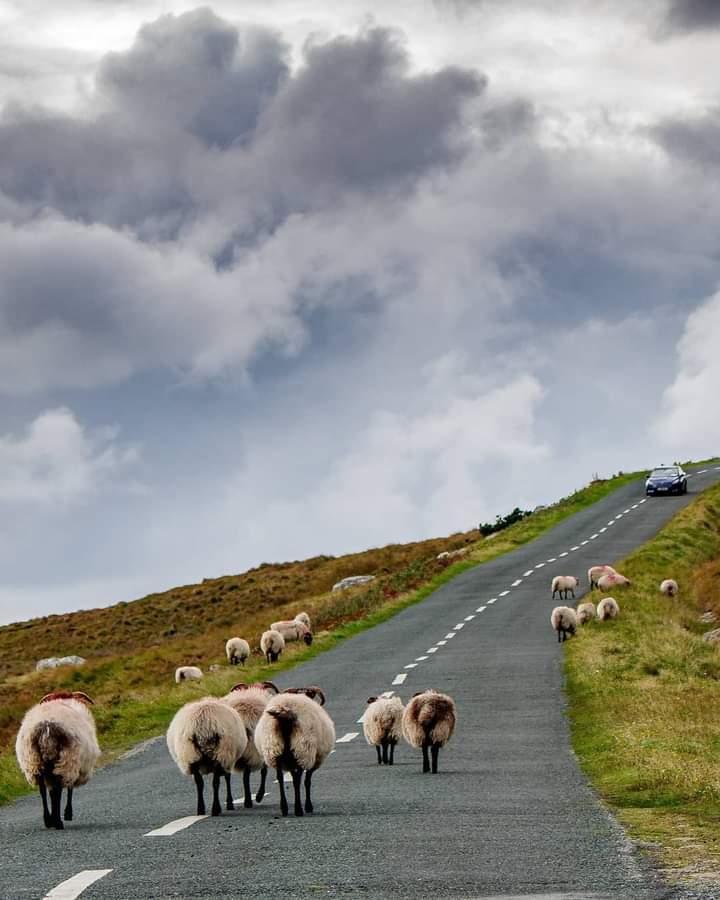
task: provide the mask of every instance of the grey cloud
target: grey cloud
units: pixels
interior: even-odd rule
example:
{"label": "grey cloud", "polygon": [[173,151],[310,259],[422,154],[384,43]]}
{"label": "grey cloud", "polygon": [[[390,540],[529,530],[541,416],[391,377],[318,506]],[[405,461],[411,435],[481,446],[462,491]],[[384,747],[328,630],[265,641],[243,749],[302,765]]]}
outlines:
{"label": "grey cloud", "polygon": [[720,4],[715,0],[671,0],[664,23],[664,31],[671,34],[680,33],[687,33],[720,27]]}
{"label": "grey cloud", "polygon": [[720,166],[720,108],[715,108],[698,117],[679,119],[670,119],[660,123],[651,130],[651,134],[669,154],[698,165],[715,167]]}

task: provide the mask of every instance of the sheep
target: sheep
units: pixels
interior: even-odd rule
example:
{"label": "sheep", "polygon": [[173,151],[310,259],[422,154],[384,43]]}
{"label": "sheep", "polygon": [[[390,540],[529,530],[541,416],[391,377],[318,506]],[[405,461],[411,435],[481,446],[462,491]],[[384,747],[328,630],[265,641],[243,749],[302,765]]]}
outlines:
{"label": "sheep", "polygon": [[660,587],[660,592],[665,595],[671,597],[675,596],[678,593],[679,589],[678,585],[676,581],[672,579],[666,579],[661,582]]}
{"label": "sheep", "polygon": [[624,576],[616,572],[601,576],[597,581],[597,587],[602,591],[606,591],[614,587],[631,585],[631,581]]}
{"label": "sheep", "polygon": [[250,647],[247,641],[238,637],[232,637],[226,643],[226,655],[230,665],[235,665],[240,663],[244,666],[246,660],[250,655]]}
{"label": "sheep", "polygon": [[568,590],[572,595],[573,599],[575,598],[574,587],[579,586],[580,582],[578,578],[574,576],[555,576],[552,581],[552,597],[554,600],[556,592],[559,595],[564,595],[563,599],[567,600]]}
{"label": "sheep", "polygon": [[597,617],[600,621],[604,621],[608,619],[614,619],[618,617],[620,611],[618,603],[611,597],[607,597],[600,601],[597,607]]}
{"label": "sheep", "polygon": [[260,644],[261,650],[266,657],[269,664],[277,661],[285,646],[285,641],[282,634],[275,630],[271,629],[266,631],[262,634]]}
{"label": "sheep", "polygon": [[302,640],[308,645],[312,645],[313,635],[309,628],[303,622],[296,620],[287,620],[275,622],[271,624],[270,629],[281,634],[285,641],[298,641]]}
{"label": "sheep", "polygon": [[596,615],[596,610],[595,605],[591,602],[587,602],[579,605],[576,612],[578,625],[583,625],[590,621],[594,620]]}
{"label": "sheep", "polygon": [[311,629],[311,621],[309,616],[307,612],[300,612],[294,617],[294,621],[305,625],[309,631]]}
{"label": "sheep", "polygon": [[[455,703],[450,696],[432,689],[427,689],[413,695],[402,714],[402,731],[406,741],[416,748],[421,748],[423,757],[423,773],[431,772],[437,775],[439,749],[448,742],[454,730],[457,718]],[[432,769],[430,763],[429,752],[432,758]]]}
{"label": "sheep", "polygon": [[404,707],[399,696],[387,698],[372,696],[367,701],[368,705],[363,717],[363,730],[365,738],[368,744],[376,746],[378,764],[394,765],[394,748],[402,736],[402,719]]}
{"label": "sheep", "polygon": [[[325,695],[321,688],[312,687],[286,691],[271,699],[261,717],[255,731],[255,741],[268,767],[276,768],[282,815],[288,816],[288,804],[285,794],[283,770],[289,770],[292,776],[294,791],[294,812],[296,816],[314,812],[311,797],[311,783],[313,774],[334,748],[335,730],[332,720],[324,709]],[[300,798],[300,790],[303,770],[305,773],[305,799],[304,810]]]}
{"label": "sheep", "polygon": [[558,633],[558,642],[564,642],[569,636],[576,635],[578,621],[575,610],[566,606],[560,606],[554,608],[551,614],[551,622],[553,629]]}
{"label": "sheep", "polygon": [[181,666],[176,669],[175,674],[175,680],[178,684],[185,680],[199,680],[203,678],[203,673],[201,669],[195,666]]}
{"label": "sheep", "polygon": [[197,815],[205,815],[203,774],[213,774],[213,798],[211,816],[221,815],[219,795],[220,778],[228,774],[245,752],[248,741],[245,726],[239,714],[224,701],[213,697],[207,697],[186,704],[177,712],[171,722],[166,735],[167,746],[171,756],[182,773],[194,777],[197,793]]}
{"label": "sheep", "polygon": [[[239,714],[244,724],[248,740],[244,753],[236,762],[234,768],[243,774],[244,797],[244,808],[252,808],[252,800],[250,788],[250,773],[259,769],[261,773],[260,786],[256,795],[256,802],[261,802],[265,794],[267,769],[254,741],[255,728],[271,696],[279,694],[279,689],[270,681],[250,684],[238,683],[221,699]],[[226,807],[231,811],[234,807],[231,789],[231,774],[226,774]]]}
{"label": "sheep", "polygon": [[589,568],[587,573],[589,585],[591,589],[595,588],[597,585],[597,579],[603,575],[616,573],[616,570],[611,566],[607,564],[600,565],[596,565]]}
{"label": "sheep", "polygon": [[[94,719],[88,707],[94,703],[85,692],[58,691],[46,695],[25,714],[17,735],[15,748],[18,763],[29,784],[38,786],[42,800],[44,824],[46,828],[64,829],[60,811],[63,788],[67,790],[66,804],[63,814],[64,821],[73,820],[72,796],[74,788],[85,784],[90,778],[101,752],[97,740]],[[48,790],[50,794],[50,810],[47,799]]]}

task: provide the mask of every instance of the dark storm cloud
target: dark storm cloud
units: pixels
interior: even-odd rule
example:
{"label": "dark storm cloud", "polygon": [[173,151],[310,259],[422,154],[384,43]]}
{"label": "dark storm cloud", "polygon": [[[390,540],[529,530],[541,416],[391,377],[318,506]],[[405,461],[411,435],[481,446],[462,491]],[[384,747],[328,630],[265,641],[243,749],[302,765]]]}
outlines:
{"label": "dark storm cloud", "polygon": [[720,167],[720,108],[707,111],[703,116],[691,118],[666,120],[651,130],[651,134],[670,155],[701,166]]}
{"label": "dark storm cloud", "polygon": [[714,29],[720,27],[720,4],[715,0],[671,0],[667,13],[664,25],[664,31],[671,33],[685,33],[709,29]]}

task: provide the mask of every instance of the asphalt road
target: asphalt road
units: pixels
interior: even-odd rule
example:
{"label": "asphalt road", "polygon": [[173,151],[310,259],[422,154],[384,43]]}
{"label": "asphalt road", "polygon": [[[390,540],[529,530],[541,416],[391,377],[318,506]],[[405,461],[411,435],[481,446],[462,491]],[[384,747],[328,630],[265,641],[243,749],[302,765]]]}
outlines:
{"label": "asphalt road", "polygon": [[[91,783],[76,793],[76,819],[64,832],[44,831],[37,795],[0,810],[0,898],[78,897],[72,886],[50,893],[69,878],[98,878],[81,893],[85,898],[251,898],[255,897],[466,898],[540,897],[544,900],[651,900],[708,896],[663,887],[589,789],[570,748],[562,688],[561,651],[549,624],[551,579],[554,574],[578,574],[584,585],[588,565],[619,560],[650,537],[697,493],[720,479],[720,466],[695,472],[688,496],[645,500],[641,483],[628,485],[524,547],[457,577],[420,604],[276,679],[281,685],[317,683],[325,687],[338,738],[358,734],[341,742],[314,779],[315,816],[281,819],[275,783],[261,806],[203,819],[171,834],[147,834],[194,812],[194,788],[173,766],[161,739],[98,773]],[[377,767],[374,749],[365,745],[358,722],[369,695],[395,689],[404,698],[429,685],[446,691],[456,698],[459,720],[454,738],[440,755],[440,774],[422,776],[420,752],[400,745],[394,767]]]}

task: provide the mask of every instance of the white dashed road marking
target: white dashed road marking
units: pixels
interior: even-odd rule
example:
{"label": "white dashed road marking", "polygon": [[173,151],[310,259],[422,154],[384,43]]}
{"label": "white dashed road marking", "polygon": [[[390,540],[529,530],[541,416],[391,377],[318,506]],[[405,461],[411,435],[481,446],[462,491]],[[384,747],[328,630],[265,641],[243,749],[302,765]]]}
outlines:
{"label": "white dashed road marking", "polygon": [[581,546],[584,546],[588,544],[589,543],[589,539],[588,541],[587,539],[581,542]]}
{"label": "white dashed road marking", "polygon": [[553,557],[555,558],[550,558],[546,561],[549,563],[555,562],[557,558]]}
{"label": "white dashed road marking", "polygon": [[477,614],[483,612],[486,608],[486,606],[482,606],[476,609]]}
{"label": "white dashed road marking", "polygon": [[411,669],[417,667],[418,664],[415,662],[407,664],[403,667],[406,669]]}
{"label": "white dashed road marking", "polygon": [[576,545],[571,548],[570,548],[572,553],[572,551],[576,551],[580,548],[578,547],[580,546]]}
{"label": "white dashed road marking", "polygon": [[444,640],[446,641],[451,639],[455,637],[455,632],[450,632],[445,635]]}
{"label": "white dashed road marking", "polygon": [[430,648],[426,651],[428,654],[433,654],[437,652],[438,648],[439,647],[435,646]]}
{"label": "white dashed road marking", "polygon": [[493,604],[496,602],[497,598],[493,598],[487,601],[489,605]]}
{"label": "white dashed road marking", "polygon": [[84,870],[72,877],[64,881],[51,890],[42,900],[73,900],[79,896],[88,887],[95,882],[111,873],[114,869],[98,869],[96,870]]}
{"label": "white dashed road marking", "polygon": [[531,569],[523,573],[523,577],[527,577],[533,574],[533,569]]}
{"label": "white dashed road marking", "polygon": [[638,502],[641,503],[639,504],[645,503],[647,499],[648,498],[644,498]]}
{"label": "white dashed road marking", "polygon": [[457,631],[461,630],[465,625],[464,621],[463,623],[462,621],[461,623],[459,623],[454,626],[454,630]]}
{"label": "white dashed road marking", "polygon": [[547,564],[543,562],[541,562],[535,566],[535,569],[539,569],[545,566]]}
{"label": "white dashed road marking", "polygon": [[184,817],[173,821],[163,826],[145,834],[145,836],[170,836],[186,828],[207,817],[206,815],[194,815]]}
{"label": "white dashed road marking", "polygon": [[565,551],[561,553],[559,555],[560,558],[568,556],[568,551]]}
{"label": "white dashed road marking", "polygon": [[394,685],[398,685],[403,684],[407,677],[407,673],[401,673],[396,675],[392,683]]}
{"label": "white dashed road marking", "polygon": [[597,533],[590,535],[590,540],[593,540],[597,538],[598,537],[598,533]]}
{"label": "white dashed road marking", "polygon": [[345,734],[340,738],[336,740],[336,743],[347,743],[353,740],[358,736],[359,732],[350,732]]}
{"label": "white dashed road marking", "polygon": [[630,509],[630,508],[626,509],[622,512],[625,514],[629,513]]}
{"label": "white dashed road marking", "polygon": [[511,585],[511,587],[516,587],[521,584],[522,580],[523,579],[516,579]]}
{"label": "white dashed road marking", "polygon": [[428,656],[420,656],[416,658],[416,662],[423,661],[428,659]]}
{"label": "white dashed road marking", "polygon": [[380,697],[387,699],[391,698],[394,695],[394,691],[387,691],[380,694]]}
{"label": "white dashed road marking", "polygon": [[639,504],[635,504],[630,508],[634,509],[638,508]]}
{"label": "white dashed road marking", "polygon": [[443,646],[447,644],[447,640],[443,639],[443,640],[438,641],[438,646]]}
{"label": "white dashed road marking", "polygon": [[509,590],[504,590],[506,591],[500,592],[499,597],[503,597],[509,594]]}
{"label": "white dashed road marking", "polygon": [[475,614],[471,614],[467,616],[466,615],[465,620],[467,622],[471,621],[475,618]]}

